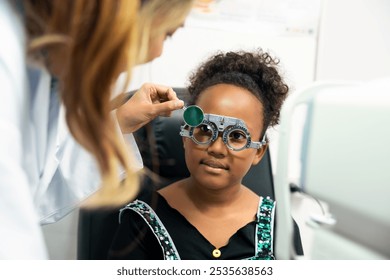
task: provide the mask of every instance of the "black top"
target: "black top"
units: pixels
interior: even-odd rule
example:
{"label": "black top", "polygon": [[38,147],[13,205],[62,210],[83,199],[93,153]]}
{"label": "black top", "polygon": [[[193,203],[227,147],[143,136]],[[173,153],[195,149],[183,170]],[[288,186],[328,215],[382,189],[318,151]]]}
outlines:
{"label": "black top", "polygon": [[[148,195],[139,198],[151,206],[154,210],[169,233],[180,255],[180,258],[184,260],[200,260],[215,259],[212,254],[215,247],[179,212],[170,206],[164,198],[155,191],[152,195]],[[164,259],[161,247],[154,234],[141,216],[133,211],[124,211],[121,218],[121,223],[115,237],[109,255],[109,259],[158,260]],[[255,236],[256,222],[253,221],[240,228],[229,240],[228,244],[220,248],[221,256],[217,259],[243,259],[255,256]],[[295,246],[298,254],[302,255],[303,253],[298,227],[294,221],[294,234]]]}

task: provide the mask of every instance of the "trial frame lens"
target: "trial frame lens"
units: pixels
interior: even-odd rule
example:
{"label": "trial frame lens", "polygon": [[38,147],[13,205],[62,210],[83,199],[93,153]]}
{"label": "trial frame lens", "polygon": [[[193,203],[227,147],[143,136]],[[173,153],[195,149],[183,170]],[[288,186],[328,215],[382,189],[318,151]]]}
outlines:
{"label": "trial frame lens", "polygon": [[198,145],[207,145],[216,140],[219,133],[222,133],[222,139],[225,144],[230,150],[239,151],[248,148],[260,149],[265,143],[266,145],[265,134],[261,142],[255,142],[251,140],[251,136],[247,129],[245,124],[242,120],[235,118],[224,116],[209,114],[204,114],[203,122],[197,126],[191,126],[187,124],[181,127],[180,135],[189,138]]}
{"label": "trial frame lens", "polygon": [[[240,150],[244,149],[247,145],[250,137],[246,131],[237,127],[232,128],[234,129],[229,129],[224,131],[222,135],[223,142],[227,145],[229,149],[234,150]],[[202,145],[206,145],[211,143],[211,142],[216,140],[216,129],[213,124],[202,124],[197,127],[193,128],[192,132],[192,136],[195,143]]]}
{"label": "trial frame lens", "polygon": [[189,106],[184,108],[183,117],[184,122],[189,126],[192,127],[196,127],[198,126],[203,122],[204,118],[204,113],[203,111],[199,106],[195,105],[191,105]]}

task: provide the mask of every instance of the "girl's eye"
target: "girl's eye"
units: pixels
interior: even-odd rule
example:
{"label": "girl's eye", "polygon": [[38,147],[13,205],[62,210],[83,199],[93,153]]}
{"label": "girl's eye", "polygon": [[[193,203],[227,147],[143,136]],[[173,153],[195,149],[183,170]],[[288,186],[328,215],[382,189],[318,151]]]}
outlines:
{"label": "girl's eye", "polygon": [[239,131],[234,131],[230,133],[229,138],[233,141],[239,141],[244,140],[246,139],[246,135]]}
{"label": "girl's eye", "polygon": [[201,131],[206,133],[211,131],[211,129],[209,125],[202,125],[200,128]]}

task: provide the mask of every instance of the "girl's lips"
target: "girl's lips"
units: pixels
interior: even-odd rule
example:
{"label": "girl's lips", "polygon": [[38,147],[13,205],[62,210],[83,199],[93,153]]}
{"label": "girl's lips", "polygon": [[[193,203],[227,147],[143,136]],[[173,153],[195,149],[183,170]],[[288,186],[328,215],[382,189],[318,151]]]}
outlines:
{"label": "girl's lips", "polygon": [[200,163],[211,167],[213,168],[217,168],[226,170],[230,169],[225,165],[223,164],[218,161],[214,160],[201,160],[201,162]]}

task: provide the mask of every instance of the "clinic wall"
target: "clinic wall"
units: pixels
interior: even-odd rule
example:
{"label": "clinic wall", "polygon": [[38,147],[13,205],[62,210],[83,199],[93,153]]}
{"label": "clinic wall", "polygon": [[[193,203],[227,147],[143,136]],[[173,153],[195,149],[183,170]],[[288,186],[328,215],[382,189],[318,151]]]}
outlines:
{"label": "clinic wall", "polygon": [[318,52],[315,77],[316,80],[354,80],[365,81],[390,75],[390,1],[386,0],[323,0],[322,14],[319,33]]}
{"label": "clinic wall", "polygon": [[169,85],[175,87],[179,87],[186,86],[189,74],[203,61],[210,56],[218,51],[253,50],[260,48],[271,53],[274,56],[280,59],[283,74],[293,88],[298,88],[311,82],[314,78],[316,47],[316,41],[315,37],[303,36],[271,36],[253,32],[247,32],[245,29],[232,31],[202,28],[188,26],[178,30],[171,39],[168,39],[164,47],[163,55],[152,62],[136,68],[132,80],[131,89],[138,88],[143,82],[148,81]]}

